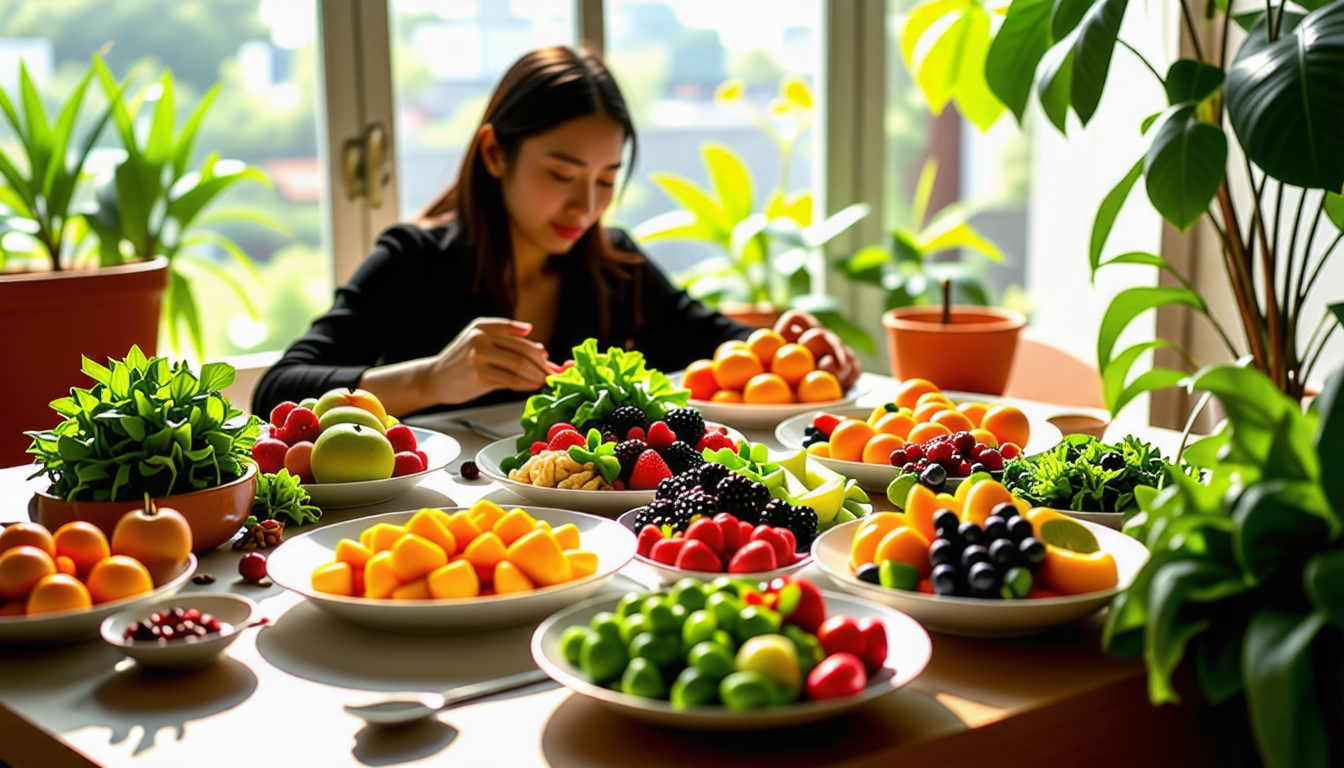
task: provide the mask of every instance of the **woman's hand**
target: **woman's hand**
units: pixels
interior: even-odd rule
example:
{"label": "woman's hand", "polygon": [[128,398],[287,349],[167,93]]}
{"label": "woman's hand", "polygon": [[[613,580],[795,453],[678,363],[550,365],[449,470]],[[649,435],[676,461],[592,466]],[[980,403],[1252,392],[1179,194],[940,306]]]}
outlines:
{"label": "woman's hand", "polygon": [[532,328],[531,324],[504,318],[479,318],[471,323],[430,362],[426,387],[436,403],[462,404],[494,390],[534,391],[543,387],[548,376],[562,369],[550,362],[543,345],[525,338]]}
{"label": "woman's hand", "polygon": [[803,311],[790,309],[786,311],[775,324],[774,330],[790,343],[798,343],[809,348],[813,353],[819,369],[826,370],[837,376],[843,390],[847,391],[853,384],[861,371],[860,364],[853,350],[843,343],[835,333],[823,327],[815,317]]}

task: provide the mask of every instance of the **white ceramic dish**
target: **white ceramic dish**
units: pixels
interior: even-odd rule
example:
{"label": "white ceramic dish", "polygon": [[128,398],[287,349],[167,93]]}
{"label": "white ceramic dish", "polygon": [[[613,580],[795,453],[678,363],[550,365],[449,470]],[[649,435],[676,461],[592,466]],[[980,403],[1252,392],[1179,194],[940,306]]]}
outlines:
{"label": "white ceramic dish", "polygon": [[[517,436],[492,442],[477,453],[476,463],[481,472],[502,486],[530,502],[543,506],[577,510],[611,518],[653,501],[655,491],[651,490],[613,490],[593,491],[541,487],[509,480],[508,473],[501,468],[502,462],[517,452],[515,445]],[[725,434],[735,443],[745,438],[741,433],[728,427]]]}
{"label": "white ceramic dish", "polygon": [[[257,611],[257,604],[247,597],[231,593],[204,593],[194,595],[160,598],[118,612],[102,620],[100,631],[103,640],[137,661],[144,668],[160,670],[183,671],[207,665],[215,660],[248,626]],[[153,641],[128,641],[123,637],[127,628],[148,618],[157,611],[175,607],[198,610],[203,614],[210,614],[220,622],[220,631],[198,638],[175,640],[164,643]]]}
{"label": "white ceramic dish", "polygon": [[[397,601],[338,596],[317,592],[311,588],[311,574],[315,568],[333,561],[336,544],[343,538],[358,540],[360,532],[377,523],[405,524],[416,512],[411,510],[356,519],[312,530],[286,539],[268,558],[268,574],[274,582],[306,597],[317,607],[352,623],[378,630],[406,634],[459,634],[527,624],[589,596],[635,556],[636,541],[632,533],[614,521],[566,510],[524,506],[529,515],[557,526],[572,522],[580,531],[582,549],[598,555],[598,571],[585,578],[529,592],[461,599]],[[443,508],[450,513],[461,508]]]}
{"label": "white ceramic dish", "polygon": [[679,710],[666,701],[633,696],[593,684],[565,660],[560,650],[560,638],[566,628],[577,624],[586,625],[597,612],[615,610],[617,598],[598,598],[566,608],[543,622],[532,636],[532,654],[537,665],[554,679],[574,691],[631,718],[662,726],[715,731],[763,729],[792,726],[831,718],[864,705],[907,684],[924,670],[932,655],[931,641],[926,631],[909,616],[886,607],[832,592],[823,592],[828,616],[838,614],[860,619],[871,616],[883,620],[889,645],[889,654],[884,667],[869,678],[869,683],[863,691],[852,697],[822,701],[805,701],[785,706],[746,712],[734,712],[722,706],[702,706]]}
{"label": "white ceramic dish", "polygon": [[[886,488],[899,472],[898,468],[892,466],[840,460],[818,457],[811,457],[826,467],[846,477],[854,479],[866,490],[885,493]],[[851,406],[835,409],[814,408],[794,416],[779,424],[775,431],[775,437],[784,447],[793,449],[802,448],[806,429],[816,414],[821,411],[842,417],[867,419],[873,408]],[[1058,428],[1046,421],[1030,417],[1031,433],[1028,445],[1023,447],[1024,455],[1034,455],[1050,449],[1063,439]],[[951,491],[958,483],[955,478],[950,478],[946,490]],[[981,402],[994,402],[985,396]]]}
{"label": "white ceramic dish", "polygon": [[1131,584],[1149,556],[1148,550],[1138,541],[1103,526],[1083,522],[1095,535],[1102,549],[1115,557],[1119,577],[1117,586],[1108,590],[1080,595],[1010,601],[938,596],[920,592],[890,589],[858,580],[849,570],[849,557],[854,534],[861,521],[855,520],[831,529],[814,541],[813,554],[816,565],[839,588],[854,595],[904,611],[931,631],[951,635],[991,638],[1032,635],[1082,618],[1105,606],[1120,591]]}
{"label": "white ceramic dish", "polygon": [[[767,582],[775,578],[785,576],[801,570],[812,562],[810,552],[796,562],[787,566],[769,571],[735,574],[723,572],[707,572],[672,568],[636,553],[634,561],[642,565],[652,573],[660,586],[670,586],[680,579],[689,577],[709,581],[721,576],[735,576]],[[634,528],[634,518],[637,510],[630,510],[619,517],[618,522],[632,532],[638,540],[638,533]]]}
{"label": "white ceramic dish", "polygon": [[[851,387],[844,399],[812,403],[797,403],[773,405],[722,403],[700,400],[690,400],[688,404],[700,410],[705,419],[743,429],[770,429],[789,417],[802,413],[843,407],[852,404],[865,390],[857,385]],[[676,372],[668,376],[674,385],[679,387],[685,372]]]}
{"label": "white ceramic dish", "polygon": [[390,500],[412,489],[429,476],[446,468],[461,452],[460,443],[450,436],[430,430],[416,427],[409,427],[415,435],[419,449],[424,451],[429,459],[429,466],[422,472],[387,479],[339,483],[314,483],[301,485],[303,489],[309,492],[313,504],[323,509],[336,509],[371,505]]}
{"label": "white ceramic dish", "polygon": [[105,618],[119,611],[177,594],[196,570],[197,562],[195,555],[190,555],[181,571],[151,593],[95,605],[90,608],[41,614],[33,617],[22,616],[0,617],[0,644],[59,644],[93,639],[99,635],[99,627]]}

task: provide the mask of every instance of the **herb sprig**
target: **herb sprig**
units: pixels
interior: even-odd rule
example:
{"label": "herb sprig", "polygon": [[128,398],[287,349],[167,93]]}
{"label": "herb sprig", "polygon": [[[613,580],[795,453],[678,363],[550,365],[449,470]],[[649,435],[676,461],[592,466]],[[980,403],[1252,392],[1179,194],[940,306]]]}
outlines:
{"label": "herb sprig", "polygon": [[276,474],[262,473],[258,475],[256,492],[251,510],[251,515],[245,524],[249,527],[262,520],[275,519],[283,514],[296,525],[319,521],[323,513],[320,508],[309,503],[311,499],[310,494],[301,487],[301,479],[282,468]]}
{"label": "herb sprig", "polygon": [[[1126,436],[1119,444],[1107,444],[1087,435],[1077,434],[1068,437],[1052,450],[1028,459],[1017,459],[1005,466],[1003,483],[1009,491],[1036,506],[1090,512],[1120,512],[1128,516],[1137,511],[1133,490],[1140,485],[1161,489],[1169,479],[1167,473],[1173,466],[1164,460],[1159,449],[1132,436]],[[1118,454],[1122,463],[1117,466],[1114,459],[1102,462],[1107,454]]]}

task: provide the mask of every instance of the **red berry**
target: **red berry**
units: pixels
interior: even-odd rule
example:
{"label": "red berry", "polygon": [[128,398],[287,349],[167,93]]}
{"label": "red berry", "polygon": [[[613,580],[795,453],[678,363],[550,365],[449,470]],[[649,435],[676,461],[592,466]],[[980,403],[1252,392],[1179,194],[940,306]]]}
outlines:
{"label": "red berry", "polygon": [[968,431],[961,431],[954,434],[952,441],[957,451],[964,456],[970,454],[976,443],[974,436]]}
{"label": "red berry", "polygon": [[663,565],[674,567],[678,556],[683,548],[687,545],[688,540],[683,538],[672,538],[659,541],[654,543],[650,551],[649,558]]}
{"label": "red berry", "polygon": [[728,567],[728,573],[755,573],[774,570],[778,567],[778,563],[775,549],[768,541],[750,541],[740,548],[732,558]]}
{"label": "red berry", "polygon": [[904,448],[908,461],[917,462],[926,455],[923,447],[915,442],[911,444],[907,444]]}
{"label": "red berry", "polygon": [[892,466],[902,466],[906,464],[908,460],[908,453],[903,449],[894,449],[889,456],[889,461]]}
{"label": "red berry", "polygon": [[586,447],[587,443],[586,439],[576,431],[571,429],[557,432],[549,441],[547,446],[547,450],[554,451],[563,451],[572,446]]}
{"label": "red berry", "polygon": [[842,419],[837,416],[825,413],[819,413],[812,419],[812,425],[829,438]]}
{"label": "red berry", "polygon": [[548,442],[554,439],[556,435],[563,431],[568,430],[577,432],[577,428],[567,423],[561,422],[551,426],[548,431],[546,438]]}
{"label": "red berry", "polygon": [[997,449],[987,448],[977,457],[979,461],[985,468],[991,471],[997,471],[1003,469],[1004,463],[1004,458]]}
{"label": "red berry", "polygon": [[1005,461],[1011,461],[1020,457],[1022,452],[1020,447],[1016,444],[1011,442],[1004,442],[999,446],[998,451]]}
{"label": "red berry", "polygon": [[978,461],[983,451],[987,449],[986,445],[982,443],[977,443],[972,449],[970,453],[970,458],[975,461]]}
{"label": "red berry", "polygon": [[657,421],[649,426],[647,433],[646,442],[652,448],[659,449],[669,447],[676,439],[675,434],[665,422],[661,421]]}
{"label": "red berry", "polygon": [[547,449],[547,443],[543,441],[534,441],[529,450],[530,454],[534,456]]}
{"label": "red berry", "polygon": [[[722,557],[725,553],[725,539],[723,531],[719,524],[712,519],[701,517],[691,524],[686,531],[686,538],[701,541],[718,557]],[[693,570],[707,570],[700,568],[689,568]],[[723,568],[720,563],[719,570]]]}
{"label": "red berry", "polygon": [[[929,462],[943,464],[949,461],[955,452],[954,446],[946,442],[931,445],[927,448],[926,457]],[[907,449],[907,456],[910,454]]]}
{"label": "red berry", "polygon": [[809,699],[820,700],[852,696],[862,691],[867,686],[867,675],[861,658],[849,653],[841,653],[827,657],[809,672],[806,679],[805,689]]}
{"label": "red berry", "polygon": [[955,472],[949,471],[949,474],[959,477],[968,477],[972,472],[971,465],[969,461],[961,460],[955,467]]}
{"label": "red berry", "polygon": [[267,576],[267,561],[265,556],[258,552],[249,552],[239,562],[239,573],[245,581],[256,583]]}
{"label": "red berry", "polygon": [[288,415],[293,409],[299,407],[298,404],[292,401],[285,401],[272,408],[269,419],[271,424],[277,428],[283,426]]}
{"label": "red berry", "polygon": [[318,417],[311,410],[301,407],[295,407],[289,411],[283,429],[284,439],[291,444],[303,441],[314,441],[321,432],[321,428]]}
{"label": "red berry", "polygon": [[821,624],[816,633],[817,639],[828,656],[840,653],[849,653],[861,658],[864,652],[865,644],[858,622],[853,618],[846,616],[835,615],[828,618]]}
{"label": "red berry", "polygon": [[252,458],[256,463],[260,472],[268,474],[274,474],[284,467],[285,456],[289,448],[287,444],[280,440],[272,437],[268,437],[257,441],[253,446],[251,452]]}
{"label": "red berry", "polygon": [[418,447],[416,438],[412,430],[407,426],[403,424],[398,424],[391,427],[387,428],[385,436],[391,444],[396,453],[406,451],[415,452]]}
{"label": "red berry", "polygon": [[414,474],[421,472],[425,470],[425,465],[416,453],[409,451],[402,451],[396,453],[394,457],[394,468],[392,476],[396,477]]}
{"label": "red berry", "polygon": [[[678,553],[675,562],[675,568],[686,570],[719,573],[723,571],[722,563],[711,547],[704,540],[688,537],[685,544]],[[709,521],[705,521],[709,523],[711,528],[718,529]]]}
{"label": "red berry", "polygon": [[645,440],[646,436],[645,430],[643,428],[636,426],[629,429],[626,436],[626,440]]}
{"label": "red berry", "polygon": [[628,487],[633,490],[654,490],[663,479],[672,477],[672,473],[663,459],[656,451],[650,448],[640,454],[631,472]]}
{"label": "red berry", "polygon": [[733,441],[724,434],[714,432],[708,433],[699,441],[695,447],[696,452],[702,452],[706,449],[715,450],[719,450],[726,447],[736,453],[737,449]]}
{"label": "red berry", "polygon": [[646,557],[650,557],[651,551],[654,545],[665,538],[659,528],[653,525],[646,525],[639,533],[637,541],[637,554]]}

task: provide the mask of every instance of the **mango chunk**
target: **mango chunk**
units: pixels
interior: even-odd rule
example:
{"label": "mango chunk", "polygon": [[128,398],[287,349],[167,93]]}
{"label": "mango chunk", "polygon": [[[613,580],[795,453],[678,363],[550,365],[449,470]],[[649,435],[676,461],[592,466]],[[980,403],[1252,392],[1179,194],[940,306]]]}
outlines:
{"label": "mango chunk", "polygon": [[459,511],[448,517],[447,529],[453,534],[458,547],[459,552],[463,550],[476,538],[483,532],[467,511]]}
{"label": "mango chunk", "polygon": [[495,524],[507,514],[499,505],[487,500],[480,500],[470,510],[471,517],[482,530],[491,531]]}
{"label": "mango chunk", "polygon": [[393,568],[402,582],[408,582],[423,576],[448,562],[448,557],[442,548],[428,539],[409,532],[396,542],[391,548]]}
{"label": "mango chunk", "polygon": [[457,553],[458,544],[454,535],[448,528],[443,520],[433,514],[436,510],[425,508],[416,513],[406,525],[407,531],[427,539],[440,547],[448,558]]}
{"label": "mango chunk", "polygon": [[1037,574],[1037,581],[1050,590],[1067,595],[1080,594],[1110,589],[1118,584],[1118,570],[1113,556],[1104,551],[1085,554],[1046,544],[1047,555]]}
{"label": "mango chunk", "polygon": [[475,568],[482,583],[489,583],[493,578],[496,564],[506,558],[506,549],[501,539],[491,531],[480,535],[463,550],[463,555]]}
{"label": "mango chunk", "polygon": [[313,572],[311,578],[311,584],[314,591],[341,596],[352,596],[356,594],[354,588],[353,568],[350,562],[333,562],[320,567]]}
{"label": "mango chunk", "polygon": [[406,583],[393,590],[391,597],[394,600],[423,600],[430,599],[431,595],[425,576]]}
{"label": "mango chunk", "polygon": [[396,541],[406,534],[407,530],[403,527],[386,523],[379,523],[372,526],[361,533],[360,540],[364,546],[374,552],[388,551]]}
{"label": "mango chunk", "polygon": [[449,563],[431,572],[426,578],[431,596],[436,599],[449,599],[475,597],[479,595],[481,584],[475,569],[470,562],[463,558]]}
{"label": "mango chunk", "polygon": [[366,563],[364,571],[365,596],[372,599],[382,599],[389,598],[394,590],[402,583],[393,566],[391,551],[384,550],[377,553]]}
{"label": "mango chunk", "polygon": [[596,553],[571,549],[563,553],[570,566],[573,579],[580,579],[592,575],[597,571],[598,563],[598,557]]}
{"label": "mango chunk", "polygon": [[374,552],[362,543],[348,539],[341,539],[336,546],[335,561],[348,563],[352,568],[362,570]]}
{"label": "mango chunk", "polygon": [[572,523],[568,523],[550,530],[563,550],[574,550],[580,548],[580,533],[578,528]]}
{"label": "mango chunk", "polygon": [[552,533],[540,530],[534,530],[516,541],[507,548],[506,558],[521,570],[531,581],[539,586],[548,586],[572,580],[572,572],[561,547]]}
{"label": "mango chunk", "polygon": [[493,577],[495,590],[499,594],[503,594],[532,591],[535,587],[533,583],[516,565],[504,559],[496,564]]}
{"label": "mango chunk", "polygon": [[507,547],[519,538],[533,530],[537,521],[521,509],[512,509],[493,525],[492,530]]}

